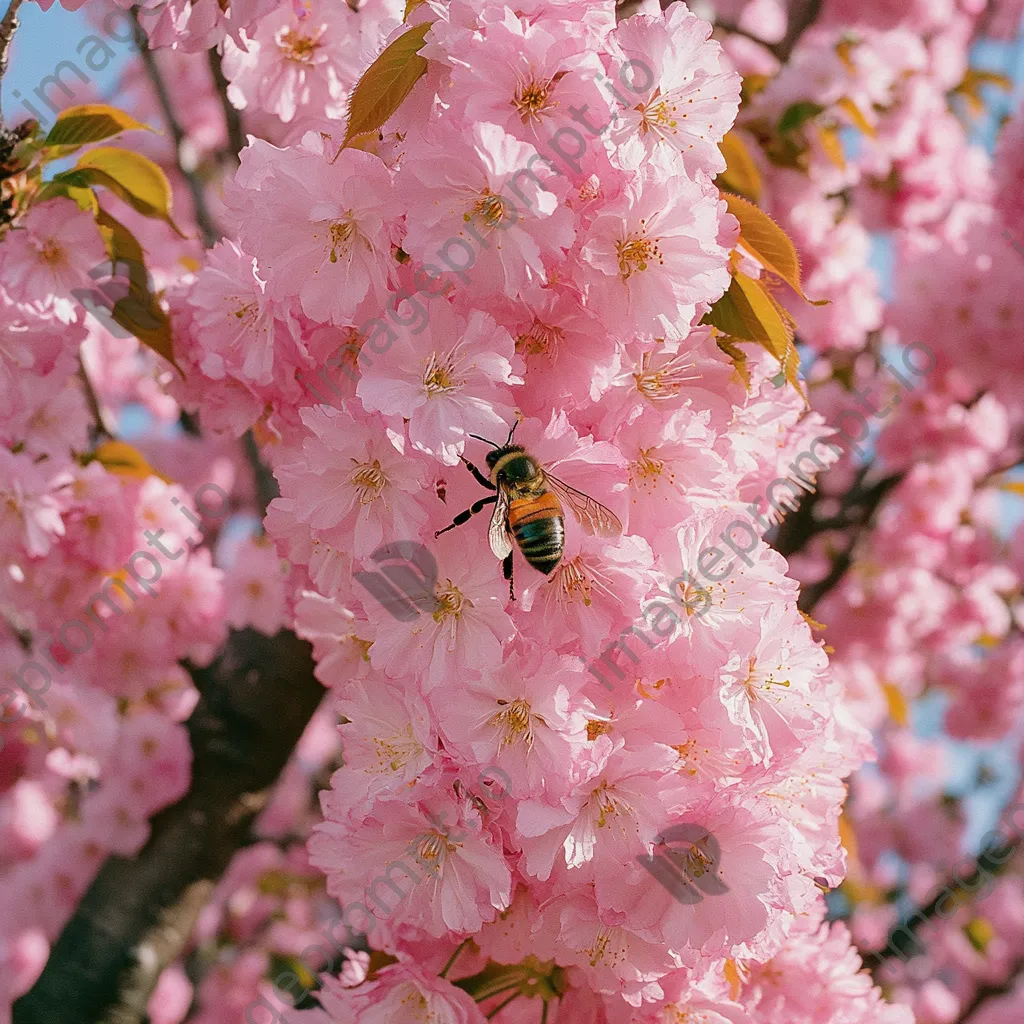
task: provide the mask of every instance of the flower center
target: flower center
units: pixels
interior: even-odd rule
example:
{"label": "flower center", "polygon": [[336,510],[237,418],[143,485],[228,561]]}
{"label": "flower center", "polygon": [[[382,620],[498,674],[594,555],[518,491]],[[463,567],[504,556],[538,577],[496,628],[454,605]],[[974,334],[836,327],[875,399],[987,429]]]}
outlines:
{"label": "flower center", "polygon": [[574,602],[578,599],[586,606],[591,605],[591,581],[584,566],[581,558],[578,556],[567,562],[562,563],[556,571],[557,577],[555,584],[557,588],[557,596],[560,601]]}
{"label": "flower center", "polygon": [[534,738],[532,728],[530,703],[522,698],[511,702],[500,700],[496,703],[503,706],[501,711],[494,714],[489,720],[488,724],[504,729],[504,734],[500,743],[500,748],[513,745],[521,739],[524,741],[528,750],[532,748]]}
{"label": "flower center", "polygon": [[786,680],[780,681],[774,679],[770,672],[766,673],[757,668],[757,661],[756,657],[750,657],[748,664],[748,674],[742,684],[745,689],[750,700],[754,702],[760,699],[760,689],[768,693],[773,686],[790,687],[790,681]]}
{"label": "flower center", "polygon": [[381,467],[378,459],[368,463],[360,463],[353,459],[352,460],[356,467],[350,479],[357,492],[360,504],[365,505],[369,504],[378,498],[389,482]]}
{"label": "flower center", "polygon": [[496,228],[506,215],[506,203],[501,197],[485,189],[470,212],[463,215],[464,222],[468,222],[475,217],[482,219],[486,228]]}
{"label": "flower center", "polygon": [[640,130],[641,134],[658,129],[670,129],[672,134],[676,134],[677,122],[675,118],[676,106],[665,99],[661,98],[647,105],[638,105],[635,109],[641,113]]}
{"label": "flower center", "polygon": [[658,239],[649,239],[644,234],[639,237],[632,236],[616,243],[620,274],[624,282],[638,271],[646,271],[649,265],[653,260],[663,265],[664,260],[657,245]]}
{"label": "flower center", "polygon": [[450,357],[446,359],[440,359],[436,353],[432,353],[426,367],[423,377],[423,385],[429,397],[457,390],[463,383],[456,373],[453,361]]}
{"label": "flower center", "polygon": [[[657,486],[665,470],[665,464],[663,460],[654,457],[650,454],[656,449],[639,449],[638,458],[630,463],[629,472],[631,484],[649,492],[653,491]],[[668,472],[665,477],[671,482],[675,479],[672,473]]]}
{"label": "flower center", "polygon": [[562,328],[545,325],[536,319],[527,332],[517,337],[515,348],[517,353],[521,355],[539,355],[546,354],[553,359],[563,335]]}
{"label": "flower center", "polygon": [[607,787],[607,783],[602,783],[601,787],[592,794],[592,799],[595,800],[598,813],[596,823],[599,828],[605,827],[609,819],[628,812],[628,807],[613,793]]}
{"label": "flower center", "polygon": [[700,374],[689,374],[685,371],[693,368],[695,364],[686,361],[682,354],[676,355],[655,369],[649,366],[650,353],[645,353],[642,358],[640,367],[633,375],[637,389],[643,397],[652,402],[664,401],[675,398],[681,388],[688,382],[699,378]]}
{"label": "flower center", "polygon": [[343,257],[348,255],[351,241],[356,234],[356,226],[351,219],[331,223],[329,230],[331,247],[330,256],[330,262],[336,263],[338,259],[338,250],[340,249]]}
{"label": "flower center", "polygon": [[459,589],[455,587],[451,580],[446,580],[447,587],[435,589],[437,607],[433,614],[434,621],[440,623],[449,618],[459,619],[464,605],[472,608],[472,602],[468,601]]}
{"label": "flower center", "polygon": [[65,251],[59,243],[53,240],[47,240],[43,245],[39,255],[41,260],[52,267],[65,261]]}
{"label": "flower center", "polygon": [[549,89],[552,82],[542,83],[532,80],[528,83],[520,86],[511,102],[516,107],[520,114],[522,122],[526,124],[532,117],[537,117],[549,104]]}
{"label": "flower center", "polygon": [[377,760],[376,770],[381,773],[390,772],[397,772],[403,769],[414,756],[419,756],[423,750],[423,746],[414,738],[411,724],[406,727],[405,732],[386,739],[374,736],[372,741],[376,750]]}
{"label": "flower center", "polygon": [[316,52],[320,45],[320,38],[324,29],[319,30],[315,36],[303,34],[293,28],[289,28],[277,34],[277,44],[281,52],[286,59],[305,64],[311,63]]}

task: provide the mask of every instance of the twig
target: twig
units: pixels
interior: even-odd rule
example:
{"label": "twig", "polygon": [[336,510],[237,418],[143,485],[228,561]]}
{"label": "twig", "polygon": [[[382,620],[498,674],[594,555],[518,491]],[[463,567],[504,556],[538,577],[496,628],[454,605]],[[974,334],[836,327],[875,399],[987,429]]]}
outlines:
{"label": "twig", "polygon": [[[2,79],[8,67],[10,45],[19,23],[17,15],[23,0],[11,0],[7,11],[0,23],[0,79]],[[3,124],[2,113],[0,115],[0,128]]]}
{"label": "twig", "polygon": [[175,114],[167,88],[152,51],[149,47],[147,37],[139,22],[137,7],[132,7],[129,13],[132,17],[134,39],[151,83],[155,91],[166,123],[171,133],[175,147],[175,157],[179,170],[187,182],[193,200],[196,222],[202,234],[205,248],[211,248],[223,234],[215,225],[207,204],[204,186],[193,170],[187,170],[182,163],[182,147],[186,136]]}
{"label": "twig", "polygon": [[958,1020],[964,1022],[968,1021],[972,1014],[988,999],[1009,993],[1014,988],[1017,981],[1024,973],[1024,958],[1015,961],[1005,981],[1000,984],[985,984],[978,987],[971,1001],[961,1010]]}
{"label": "twig", "polygon": [[113,438],[114,434],[109,426],[91,380],[88,375],[81,355],[79,355],[79,365],[78,372],[83,388],[89,410],[94,422],[96,439],[102,436]]}
{"label": "twig", "polygon": [[789,58],[803,34],[815,21],[820,13],[824,0],[796,0],[788,5],[788,21],[786,34],[780,42],[770,48],[781,63],[785,63]]}
{"label": "twig", "polygon": [[771,50],[772,46],[765,40],[733,23],[718,20],[714,23],[716,28],[729,33],[743,37],[767,49]]}
{"label": "twig", "polygon": [[242,440],[245,453],[254,476],[257,502],[259,507],[261,518],[266,514],[267,507],[272,500],[280,494],[276,479],[271,471],[262,460],[254,435],[251,429],[244,436]]}
{"label": "twig", "polygon": [[215,87],[224,113],[228,140],[228,148],[227,152],[237,163],[239,154],[246,144],[241,113],[230,101],[227,94],[228,82],[223,72],[222,63],[222,58],[215,47],[207,51],[209,64]]}
{"label": "twig", "polygon": [[1021,836],[1015,835],[1000,845],[988,847],[978,856],[974,870],[966,877],[957,874],[926,904],[890,931],[886,948],[863,956],[864,964],[874,970],[894,956],[904,962],[919,954],[912,951],[911,942],[924,948],[915,935],[920,925],[940,914],[939,908],[947,898],[955,898],[959,892],[973,893],[984,876],[991,876],[999,873],[1010,856],[1020,846]]}

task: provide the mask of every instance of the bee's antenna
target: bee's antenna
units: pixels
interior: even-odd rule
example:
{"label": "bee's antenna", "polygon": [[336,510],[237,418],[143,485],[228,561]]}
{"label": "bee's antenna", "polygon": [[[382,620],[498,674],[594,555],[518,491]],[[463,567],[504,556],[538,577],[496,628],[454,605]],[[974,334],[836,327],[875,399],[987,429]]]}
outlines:
{"label": "bee's antenna", "polygon": [[475,439],[480,440],[492,446],[492,448],[496,449],[500,447],[498,444],[478,435],[473,434],[467,435]]}
{"label": "bee's antenna", "polygon": [[509,432],[508,437],[506,441],[506,447],[511,441],[514,433],[519,423],[518,417],[513,424]]}

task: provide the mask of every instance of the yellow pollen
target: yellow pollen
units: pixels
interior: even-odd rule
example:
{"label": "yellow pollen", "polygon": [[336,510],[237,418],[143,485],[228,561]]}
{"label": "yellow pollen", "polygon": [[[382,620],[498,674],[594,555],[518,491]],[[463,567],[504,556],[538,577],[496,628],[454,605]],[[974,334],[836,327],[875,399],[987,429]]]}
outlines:
{"label": "yellow pollen", "polygon": [[51,266],[56,265],[65,261],[66,255],[64,248],[54,240],[47,240],[40,251],[40,257],[43,262]]}
{"label": "yellow pollen", "polygon": [[366,506],[378,498],[382,492],[389,484],[388,479],[382,470],[378,459],[368,463],[360,463],[353,459],[356,468],[349,481],[356,487],[359,503]]}
{"label": "yellow pollen", "polygon": [[279,48],[286,59],[302,63],[311,63],[314,55],[320,44],[320,33],[314,37],[301,34],[293,28],[290,28],[278,34],[277,41]]}
{"label": "yellow pollen", "polygon": [[598,720],[588,720],[586,728],[588,741],[592,742],[600,735],[607,734],[612,732],[612,726],[610,722]]}
{"label": "yellow pollen", "polygon": [[484,222],[485,226],[492,228],[496,227],[502,220],[505,215],[505,205],[501,197],[485,189],[470,213],[464,214],[463,220],[468,222],[475,216],[480,217]]}
{"label": "yellow pollen", "polygon": [[530,705],[526,700],[518,699],[511,702],[500,700],[496,703],[504,707],[489,719],[488,725],[504,728],[504,735],[501,740],[500,747],[510,746],[523,739],[528,750],[532,749],[534,740],[532,726]]}
{"label": "yellow pollen", "polygon": [[546,355],[552,360],[563,337],[562,328],[549,326],[535,319],[533,324],[526,333],[519,335],[516,340],[516,352],[521,355]]}
{"label": "yellow pollen", "polygon": [[748,664],[748,675],[742,684],[746,690],[749,698],[752,702],[760,699],[759,690],[770,691],[773,686],[789,687],[791,683],[787,680],[775,680],[771,674],[765,674],[757,669],[756,658],[750,657]]}
{"label": "yellow pollen", "polygon": [[434,621],[440,623],[449,618],[460,618],[463,606],[472,607],[472,602],[468,601],[459,589],[455,587],[451,580],[446,580],[446,587],[436,589],[435,594],[437,602],[437,607],[433,614]]}
{"label": "yellow pollen", "polygon": [[556,571],[557,578],[558,598],[574,603],[579,598],[584,605],[589,607],[591,603],[591,582],[584,568],[582,559],[578,556],[567,562],[563,562]]}
{"label": "yellow pollen", "polygon": [[439,359],[436,353],[432,353],[425,369],[423,379],[423,384],[428,397],[457,390],[464,383],[456,377],[454,369],[450,359],[443,361]]}
{"label": "yellow pollen", "polygon": [[644,398],[653,403],[675,398],[686,383],[699,379],[700,375],[686,373],[696,365],[686,361],[683,355],[674,356],[656,368],[650,367],[650,353],[644,353],[640,366],[633,375],[637,390]]}
{"label": "yellow pollen", "polygon": [[677,122],[675,118],[676,106],[663,98],[647,105],[640,105],[635,108],[641,115],[640,130],[641,134],[645,134],[649,131],[661,129],[662,134],[677,134]]}
{"label": "yellow pollen", "polygon": [[531,117],[536,117],[548,106],[549,88],[550,83],[542,84],[532,79],[529,83],[519,88],[511,102],[519,111],[523,124],[527,123]]}
{"label": "yellow pollen", "polygon": [[329,229],[331,246],[330,255],[330,262],[336,263],[338,259],[338,251],[340,247],[343,256],[348,255],[350,241],[356,233],[355,224],[350,220],[336,221],[331,224]]}
{"label": "yellow pollen", "polygon": [[249,595],[254,599],[260,598],[263,593],[263,586],[261,582],[257,580],[253,580],[248,583],[246,588]]}
{"label": "yellow pollen", "polygon": [[635,272],[647,270],[650,262],[656,261],[663,265],[664,260],[657,245],[657,239],[639,238],[631,237],[616,243],[620,274],[623,281],[628,280]]}

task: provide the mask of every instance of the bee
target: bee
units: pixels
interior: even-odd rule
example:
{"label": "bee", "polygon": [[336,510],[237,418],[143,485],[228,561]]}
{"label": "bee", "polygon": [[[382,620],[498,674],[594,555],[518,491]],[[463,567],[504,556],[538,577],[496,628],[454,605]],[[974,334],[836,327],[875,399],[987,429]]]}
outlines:
{"label": "bee", "polygon": [[468,435],[492,446],[486,456],[489,478],[463,457],[462,462],[480,484],[494,492],[455,517],[451,525],[434,533],[436,537],[463,524],[489,504],[495,505],[488,529],[488,539],[492,552],[503,564],[504,576],[510,583],[510,598],[514,601],[513,552],[514,544],[533,568],[547,576],[554,571],[562,557],[565,537],[564,508],[569,508],[587,533],[613,538],[622,532],[622,524],[614,513],[591,497],[565,483],[549,472],[521,446],[511,443],[515,428],[514,424],[505,443],[501,445],[477,435]]}

